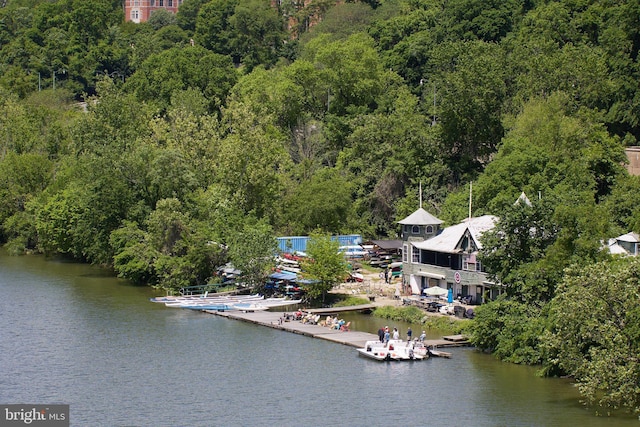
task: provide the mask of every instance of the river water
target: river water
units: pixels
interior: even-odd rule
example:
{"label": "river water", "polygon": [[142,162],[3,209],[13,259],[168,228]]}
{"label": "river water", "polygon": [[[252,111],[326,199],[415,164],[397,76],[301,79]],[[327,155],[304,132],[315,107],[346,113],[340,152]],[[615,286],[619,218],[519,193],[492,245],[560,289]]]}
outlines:
{"label": "river water", "polygon": [[[69,404],[71,426],[387,426],[394,425],[513,426],[640,426],[638,419],[629,417],[599,418],[579,404],[576,391],[567,380],[536,378],[534,368],[506,364],[469,349],[452,349],[453,357],[413,363],[382,363],[358,357],[354,348],[197,312],[169,308],[147,301],[155,293],[149,288],[132,286],[94,267],[33,257],[9,257],[0,251],[0,404]],[[382,321],[355,317],[352,324],[375,329]]]}

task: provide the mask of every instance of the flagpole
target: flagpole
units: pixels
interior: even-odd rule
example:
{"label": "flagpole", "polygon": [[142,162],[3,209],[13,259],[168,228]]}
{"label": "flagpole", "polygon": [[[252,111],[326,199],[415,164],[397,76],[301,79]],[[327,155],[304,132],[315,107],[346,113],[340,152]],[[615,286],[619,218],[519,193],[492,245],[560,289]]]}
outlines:
{"label": "flagpole", "polygon": [[470,183],[469,201],[469,212],[468,216],[469,220],[471,219],[472,207],[472,180]]}

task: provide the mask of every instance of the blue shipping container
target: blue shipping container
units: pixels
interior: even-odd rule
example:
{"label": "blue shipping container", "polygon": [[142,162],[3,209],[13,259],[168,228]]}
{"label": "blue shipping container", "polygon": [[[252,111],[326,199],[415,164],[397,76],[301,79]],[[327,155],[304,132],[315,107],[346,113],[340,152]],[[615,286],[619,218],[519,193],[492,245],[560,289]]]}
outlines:
{"label": "blue shipping container", "polygon": [[[302,252],[306,252],[307,243],[311,237],[308,236],[290,236],[286,237],[278,237],[278,246],[280,251],[285,253]],[[341,246],[360,245],[362,242],[362,237],[359,235],[339,235],[337,236],[332,236],[332,239],[337,240]]]}

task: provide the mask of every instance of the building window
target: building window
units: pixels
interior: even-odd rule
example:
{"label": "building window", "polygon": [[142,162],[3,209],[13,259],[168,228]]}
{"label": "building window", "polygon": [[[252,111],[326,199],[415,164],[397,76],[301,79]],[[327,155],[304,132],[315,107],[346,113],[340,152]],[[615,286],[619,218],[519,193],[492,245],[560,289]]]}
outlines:
{"label": "building window", "polygon": [[406,245],[403,245],[403,252],[402,256],[403,258],[403,262],[408,263],[408,245],[404,244]]}
{"label": "building window", "polygon": [[131,21],[136,22],[136,23],[139,22],[139,11],[135,9],[133,10],[131,10],[131,15],[130,13],[131,19]]}
{"label": "building window", "polygon": [[433,227],[430,225],[429,224],[426,228],[426,233],[433,233]]}
{"label": "building window", "polygon": [[150,0],[150,3],[149,3],[151,7],[155,7],[155,0]]}
{"label": "building window", "polygon": [[420,227],[416,225],[415,224],[412,228],[412,234],[419,234],[420,232]]}
{"label": "building window", "polygon": [[412,246],[412,263],[419,264],[420,262],[420,249],[417,248]]}
{"label": "building window", "polygon": [[159,5],[160,7],[164,7],[164,0],[159,0]]}
{"label": "building window", "polygon": [[468,271],[481,271],[481,264],[479,260],[477,260],[475,252],[471,254],[463,254],[462,257],[462,263],[463,261],[462,269]]}
{"label": "building window", "polygon": [[140,1],[138,0],[133,0],[133,6],[137,6],[136,7],[140,5]]}
{"label": "building window", "polygon": [[173,7],[173,0],[168,0],[167,5],[169,7]]}

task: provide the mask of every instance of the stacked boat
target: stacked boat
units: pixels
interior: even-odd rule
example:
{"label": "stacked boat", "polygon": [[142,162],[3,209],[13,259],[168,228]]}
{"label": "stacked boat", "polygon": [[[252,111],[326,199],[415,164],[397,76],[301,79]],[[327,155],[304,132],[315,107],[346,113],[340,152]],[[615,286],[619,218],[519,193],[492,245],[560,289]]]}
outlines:
{"label": "stacked boat", "polygon": [[195,310],[208,310],[219,311],[238,310],[248,312],[267,310],[271,308],[299,304],[302,300],[295,300],[284,298],[264,298],[264,296],[258,294],[252,295],[216,296],[209,296],[207,294],[196,296],[172,296],[151,298],[151,302],[164,303],[166,307],[177,308],[183,308]]}

